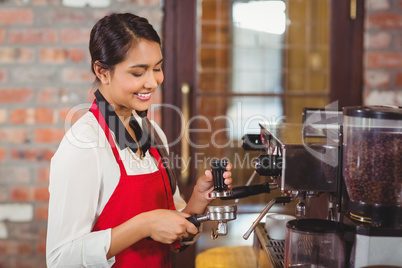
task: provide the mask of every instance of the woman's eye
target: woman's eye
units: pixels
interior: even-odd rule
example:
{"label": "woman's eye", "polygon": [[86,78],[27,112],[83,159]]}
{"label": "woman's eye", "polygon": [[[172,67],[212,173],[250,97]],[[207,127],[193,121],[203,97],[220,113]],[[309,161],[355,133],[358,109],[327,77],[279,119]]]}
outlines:
{"label": "woman's eye", "polygon": [[142,73],[133,73],[131,74],[135,77],[140,77],[144,74]]}
{"label": "woman's eye", "polygon": [[161,68],[158,68],[153,70],[156,72],[160,72],[161,70]]}

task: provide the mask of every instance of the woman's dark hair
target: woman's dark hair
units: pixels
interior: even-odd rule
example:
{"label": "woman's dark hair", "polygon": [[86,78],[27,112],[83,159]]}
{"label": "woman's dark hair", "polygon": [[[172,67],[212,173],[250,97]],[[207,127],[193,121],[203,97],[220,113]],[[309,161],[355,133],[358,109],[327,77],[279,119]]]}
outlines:
{"label": "woman's dark hair", "polygon": [[[116,64],[124,61],[131,47],[137,43],[142,39],[155,42],[161,45],[160,38],[154,28],[145,18],[129,13],[112,13],[98,21],[91,30],[89,48],[91,59],[91,64],[92,72],[96,75],[94,69],[94,64],[100,64],[102,68],[113,71]],[[137,113],[142,119],[142,136],[141,141],[150,139],[151,145],[158,149],[169,177],[172,193],[176,191],[177,179],[172,166],[172,161],[169,161],[169,157],[165,147],[159,136],[147,117],[147,111],[137,111]],[[99,78],[96,77],[95,83],[99,83]]]}
{"label": "woman's dark hair", "polygon": [[[141,39],[143,39],[161,44],[159,36],[147,19],[130,13],[112,13],[98,21],[91,30],[89,46],[89,49],[91,57],[91,64],[92,72],[95,74],[93,66],[97,60],[103,68],[113,71],[115,65],[123,61],[131,47]],[[97,77],[95,82],[99,81]]]}

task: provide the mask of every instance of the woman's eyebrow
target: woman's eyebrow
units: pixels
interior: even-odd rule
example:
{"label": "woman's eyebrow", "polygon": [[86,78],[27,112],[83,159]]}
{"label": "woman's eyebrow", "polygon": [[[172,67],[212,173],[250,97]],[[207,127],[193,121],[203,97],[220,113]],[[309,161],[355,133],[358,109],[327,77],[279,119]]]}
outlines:
{"label": "woman's eyebrow", "polygon": [[[146,64],[137,64],[139,65],[135,65],[128,67],[131,68],[139,68],[137,67],[143,68],[147,68],[150,66]],[[155,66],[158,65],[163,62],[164,59],[163,58],[155,64]]]}
{"label": "woman's eyebrow", "polygon": [[161,60],[157,62],[158,63],[154,65],[158,65],[163,62],[164,59],[162,58]]}

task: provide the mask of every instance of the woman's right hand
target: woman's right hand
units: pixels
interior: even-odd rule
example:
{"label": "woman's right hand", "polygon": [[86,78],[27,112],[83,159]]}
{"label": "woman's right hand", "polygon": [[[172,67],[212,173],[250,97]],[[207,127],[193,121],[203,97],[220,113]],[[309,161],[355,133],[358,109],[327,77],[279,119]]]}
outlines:
{"label": "woman's right hand", "polygon": [[172,244],[175,240],[180,240],[191,237],[198,233],[198,228],[193,224],[185,218],[192,216],[188,214],[174,210],[162,209],[155,210],[143,213],[146,218],[147,226],[145,226],[148,237],[150,237],[154,240],[163,243],[168,244]]}

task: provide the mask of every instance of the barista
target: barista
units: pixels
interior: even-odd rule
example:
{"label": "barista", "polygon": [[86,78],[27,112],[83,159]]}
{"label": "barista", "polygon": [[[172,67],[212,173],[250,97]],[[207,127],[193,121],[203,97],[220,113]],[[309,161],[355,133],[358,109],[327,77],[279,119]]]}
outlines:
{"label": "barista", "polygon": [[[169,166],[166,137],[161,129],[154,123],[147,119],[146,112],[150,105],[153,94],[164,78],[162,68],[163,59],[161,51],[159,36],[146,19],[132,14],[111,14],[98,21],[91,31],[89,47],[92,60],[92,70],[96,76],[97,91],[91,109],[75,123],[65,136],[51,162],[49,212],[46,255],[48,267],[170,267],[170,246],[178,241],[191,240],[200,231],[185,218],[195,214],[202,214],[211,200],[208,196],[213,187],[212,174],[208,170],[198,180],[188,204],[181,199],[174,175]],[[232,181],[229,163],[224,174],[225,182],[230,188]],[[134,115],[133,110],[137,111],[138,115]]]}

